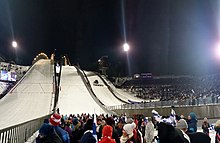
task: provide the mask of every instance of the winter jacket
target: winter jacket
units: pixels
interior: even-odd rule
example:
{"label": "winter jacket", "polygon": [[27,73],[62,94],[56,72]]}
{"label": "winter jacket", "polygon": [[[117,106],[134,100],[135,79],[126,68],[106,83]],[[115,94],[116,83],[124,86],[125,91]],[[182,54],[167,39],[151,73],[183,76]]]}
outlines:
{"label": "winter jacket", "polygon": [[192,118],[191,119],[187,121],[188,127],[188,131],[186,132],[191,133],[197,132],[197,120],[196,116],[194,112],[192,112],[188,115]]}
{"label": "winter jacket", "polygon": [[111,137],[105,137],[101,138],[101,140],[97,143],[116,143],[116,141],[115,140],[110,138]]}
{"label": "winter jacket", "polygon": [[208,122],[203,122],[202,126],[203,132],[203,133],[208,134],[209,134],[209,129],[208,129],[210,126]]}
{"label": "winter jacket", "polygon": [[187,125],[188,123],[188,131],[186,132],[190,133],[194,133],[197,132],[197,120],[195,119],[190,119],[192,120],[188,120]]}
{"label": "winter jacket", "polygon": [[96,143],[96,139],[95,138],[91,132],[93,131],[91,130],[92,131],[88,130],[87,130],[82,137],[80,141],[80,143]]}
{"label": "winter jacket", "polygon": [[54,127],[56,132],[62,140],[63,142],[64,143],[70,143],[70,141],[69,134],[64,130],[60,127],[58,126],[56,126]]}
{"label": "winter jacket", "polygon": [[146,126],[145,131],[145,136],[144,137],[147,143],[151,143],[153,141],[154,137],[154,123],[153,125],[152,121],[149,121]]}
{"label": "winter jacket", "polygon": [[44,123],[40,128],[39,131],[39,135],[36,139],[36,143],[63,143],[62,139],[59,136],[56,132],[54,126],[53,126],[49,124]]}

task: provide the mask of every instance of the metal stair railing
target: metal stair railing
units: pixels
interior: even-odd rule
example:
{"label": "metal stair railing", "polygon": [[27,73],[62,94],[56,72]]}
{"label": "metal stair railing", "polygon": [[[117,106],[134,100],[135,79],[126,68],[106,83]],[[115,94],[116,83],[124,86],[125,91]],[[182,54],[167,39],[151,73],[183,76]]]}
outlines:
{"label": "metal stair railing", "polygon": [[35,119],[29,121],[16,125],[3,129],[0,130],[0,142],[3,143],[23,143],[28,140],[28,138],[32,136],[40,127],[43,123],[45,119],[47,119],[52,115],[48,115]]}

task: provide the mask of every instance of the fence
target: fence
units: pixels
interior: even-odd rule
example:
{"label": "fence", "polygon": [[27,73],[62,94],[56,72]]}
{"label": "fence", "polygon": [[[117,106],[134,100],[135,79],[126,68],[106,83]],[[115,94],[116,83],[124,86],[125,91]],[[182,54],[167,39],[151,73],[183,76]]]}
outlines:
{"label": "fence", "polygon": [[39,118],[29,121],[13,126],[0,130],[0,142],[3,143],[24,143],[29,137],[33,135],[33,133],[37,131],[43,123],[45,119],[47,119],[51,116],[49,115],[45,116],[44,116],[40,118]]}
{"label": "fence", "polygon": [[160,101],[150,102],[136,102],[128,104],[124,104],[115,106],[108,106],[107,108],[108,110],[125,109],[140,109],[151,108],[160,107],[177,106],[181,107],[183,106],[187,106],[204,105],[215,104],[219,104],[220,102],[220,97],[218,96],[209,96],[205,98],[201,97],[195,99],[177,100]]}

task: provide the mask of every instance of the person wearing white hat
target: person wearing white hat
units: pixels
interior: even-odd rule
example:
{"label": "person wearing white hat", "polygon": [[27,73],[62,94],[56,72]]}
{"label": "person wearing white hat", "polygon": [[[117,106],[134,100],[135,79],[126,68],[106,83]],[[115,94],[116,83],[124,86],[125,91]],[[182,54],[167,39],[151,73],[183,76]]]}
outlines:
{"label": "person wearing white hat", "polygon": [[121,137],[120,138],[120,142],[123,143],[135,143],[135,141],[133,131],[134,130],[136,126],[135,123],[131,123],[133,124],[128,124],[124,125],[123,129],[123,133]]}
{"label": "person wearing white hat", "polygon": [[176,128],[180,129],[182,133],[184,138],[185,138],[186,142],[190,143],[190,139],[188,135],[186,133],[188,129],[188,125],[186,121],[183,119],[181,119],[177,122],[176,127]]}

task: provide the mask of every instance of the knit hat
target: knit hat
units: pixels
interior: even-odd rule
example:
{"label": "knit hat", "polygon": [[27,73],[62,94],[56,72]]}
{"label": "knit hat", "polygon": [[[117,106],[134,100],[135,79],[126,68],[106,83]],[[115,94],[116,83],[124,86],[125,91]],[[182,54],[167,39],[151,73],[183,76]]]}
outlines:
{"label": "knit hat", "polygon": [[133,133],[134,127],[135,129],[135,124],[133,122],[132,124],[128,124],[124,125],[123,130],[124,128],[124,130],[128,135],[132,135]]}
{"label": "knit hat", "polygon": [[188,129],[188,125],[186,121],[183,119],[181,119],[177,122],[176,127],[176,128],[183,129]]}
{"label": "knit hat", "polygon": [[49,120],[52,125],[57,126],[61,123],[61,116],[59,114],[55,113],[56,114],[51,115],[50,120]]}
{"label": "knit hat", "polygon": [[106,136],[111,138],[112,136],[113,129],[110,125],[106,125],[106,127],[105,125],[102,131],[103,138],[104,137]]}

